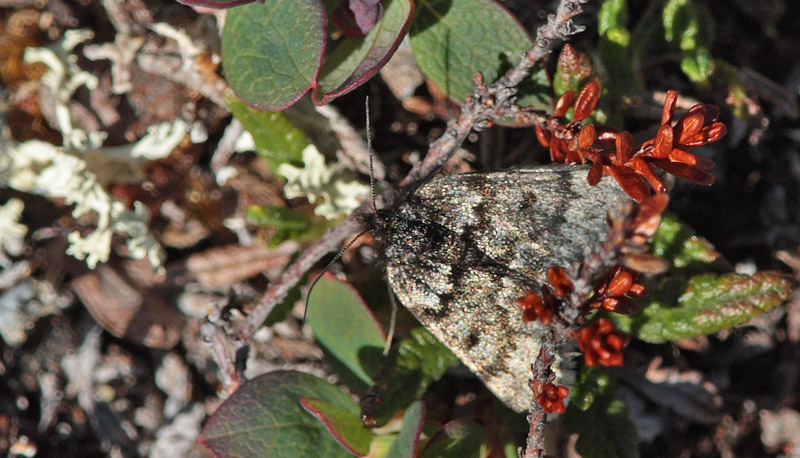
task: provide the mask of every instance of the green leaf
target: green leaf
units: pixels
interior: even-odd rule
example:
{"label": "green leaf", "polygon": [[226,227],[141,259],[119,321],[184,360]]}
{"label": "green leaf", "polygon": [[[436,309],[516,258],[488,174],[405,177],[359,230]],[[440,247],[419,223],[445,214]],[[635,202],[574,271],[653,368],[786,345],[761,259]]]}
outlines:
{"label": "green leaf", "polygon": [[371,431],[364,427],[357,413],[352,410],[343,410],[321,399],[301,398],[301,405],[310,413],[322,421],[328,431],[336,441],[352,453],[358,456],[364,456],[369,453],[372,436]]}
{"label": "green leaf", "polygon": [[432,437],[425,447],[422,454],[422,458],[461,458],[478,457],[485,434],[484,429],[478,424],[472,420],[459,419],[448,423]]}
{"label": "green leaf", "polygon": [[294,458],[300,456],[331,457],[352,456],[336,442],[321,423],[306,411],[299,402],[301,397],[312,397],[323,400],[340,409],[358,415],[357,407],[347,394],[328,382],[310,375],[291,371],[277,371],[254,378],[241,387],[222,403],[205,425],[199,441],[220,457],[248,457]]}
{"label": "green leaf", "polygon": [[277,231],[273,233],[269,240],[269,247],[274,248],[284,241],[290,240],[302,241],[315,238],[325,225],[319,225],[313,226],[306,216],[291,209],[286,207],[268,206],[260,206],[254,205],[247,208],[247,217],[250,222],[262,226],[277,228]]}
{"label": "green leaf", "polygon": [[286,230],[297,231],[302,231],[307,229],[310,224],[306,217],[299,213],[287,207],[267,206],[252,205],[247,210],[247,219],[256,224],[262,226],[268,226]]}
{"label": "green leaf", "polygon": [[637,458],[638,454],[636,429],[629,417],[627,407],[624,402],[617,398],[618,387],[614,381],[605,374],[593,371],[597,373],[586,378],[587,382],[596,384],[594,388],[584,386],[583,391],[592,391],[596,394],[588,407],[582,409],[579,403],[571,402],[568,407],[563,419],[564,430],[569,434],[577,434],[578,438],[575,447],[579,455],[584,458]]}
{"label": "green leaf", "polygon": [[591,368],[581,365],[577,379],[571,388],[570,399],[570,403],[575,405],[579,410],[587,410],[592,404],[600,393],[609,384],[609,379],[607,375],[595,368]]}
{"label": "green leaf", "polygon": [[376,382],[362,401],[362,418],[366,418],[368,422],[380,426],[384,424],[398,411],[423,394],[431,383],[441,378],[449,368],[459,363],[458,358],[429,332],[421,327],[412,330],[409,338],[402,339],[392,350],[388,358],[384,361],[383,368],[374,378]]}
{"label": "green leaf", "polygon": [[325,350],[363,383],[365,387],[372,384],[371,376],[379,367],[385,342],[385,336],[382,329],[357,292],[349,285],[326,275],[316,284],[309,297],[307,315],[307,320],[313,331],[316,339]]}
{"label": "green leaf", "polygon": [[601,5],[598,11],[598,33],[602,36],[608,34],[611,29],[621,28],[626,29],[629,21],[627,0],[604,0]]}
{"label": "green leaf", "polygon": [[297,101],[316,81],[325,47],[327,18],[324,6],[319,0],[270,0],[232,9],[228,12],[222,38],[223,65],[227,81],[239,97],[249,105],[264,110],[280,111]]}
{"label": "green leaf", "polygon": [[618,328],[644,341],[656,343],[715,333],[722,329],[746,323],[753,317],[764,313],[781,304],[794,289],[794,282],[776,272],[758,272],[751,276],[736,274],[705,274],[692,277],[682,295],[675,301],[676,291],[684,291],[682,281],[674,277],[665,281],[644,300],[645,304],[641,312],[628,316],[615,315],[611,316]]}
{"label": "green leaf", "polygon": [[639,98],[644,91],[644,85],[640,73],[635,69],[630,50],[631,34],[627,29],[619,27],[609,29],[606,34],[600,37],[599,50],[605,72],[603,74],[603,82],[609,93],[613,98],[613,110],[617,114],[630,105],[632,100]]}
{"label": "green leaf", "polygon": [[666,41],[676,43],[680,49],[684,50],[696,48],[696,38],[698,34],[698,27],[695,9],[692,0],[668,0],[663,9],[662,18]]}
{"label": "green leaf", "polygon": [[553,79],[553,88],[556,95],[560,96],[569,91],[579,91],[581,83],[591,76],[592,72],[592,65],[588,54],[577,50],[570,45],[566,44],[561,50],[556,67],[556,72]]}
{"label": "green leaf", "polygon": [[601,63],[598,67],[601,74],[606,96],[602,100],[609,110],[612,119],[605,121],[611,123],[622,122],[623,111],[637,100],[644,91],[644,84],[640,73],[633,58],[632,41],[631,33],[628,28],[628,6],[626,0],[604,0],[598,12],[599,42],[598,46]]}
{"label": "green leaf", "polygon": [[[415,59],[420,69],[433,84],[448,96],[461,103],[473,90],[475,73],[481,71],[487,84],[494,81],[505,71],[517,63],[521,55],[531,47],[532,41],[524,27],[500,4],[491,0],[423,0],[418,3],[409,34]],[[549,109],[549,94],[543,87],[537,97],[531,96],[526,103],[538,100],[541,105],[534,108]]]}
{"label": "green leaf", "polygon": [[208,7],[213,8],[230,8],[236,6],[242,5],[256,1],[257,0],[176,0],[180,3],[192,6]]}
{"label": "green leaf", "polygon": [[695,82],[705,82],[713,71],[713,59],[710,54],[710,50],[713,40],[713,19],[710,13],[703,5],[690,0],[668,0],[663,9],[662,18],[665,34],[665,39],[678,47],[683,53],[681,61],[681,67],[685,74]]}
{"label": "green leaf", "polygon": [[651,253],[669,261],[674,267],[697,272],[701,269],[706,271],[721,259],[720,253],[715,250],[712,244],[705,239],[696,235],[695,231],[689,226],[678,220],[675,214],[666,211],[662,216],[661,223],[651,242]]}
{"label": "green leaf", "polygon": [[416,400],[407,409],[403,417],[403,423],[399,435],[388,452],[385,458],[409,458],[417,456],[417,450],[426,412],[425,405],[422,401]]}
{"label": "green leaf", "polygon": [[265,327],[269,327],[284,320],[296,303],[300,300],[302,295],[299,287],[296,286],[290,290],[285,297],[276,307],[275,306],[268,316],[263,325]]}
{"label": "green leaf", "polygon": [[681,62],[681,70],[694,82],[703,82],[708,80],[714,70],[714,62],[709,50],[704,47],[699,47],[693,50],[684,52]]}
{"label": "green leaf", "polygon": [[413,0],[384,0],[385,10],[380,20],[365,37],[357,38],[346,38],[340,43],[329,57],[319,77],[318,84],[313,93],[314,103],[321,105],[352,90],[373,76],[389,59],[401,42],[409,25],[414,8]]}
{"label": "green leaf", "polygon": [[249,107],[239,99],[235,97],[229,97],[225,101],[234,117],[240,121],[242,125],[251,135],[256,146],[256,150],[267,162],[274,172],[281,163],[302,164],[302,151],[309,144],[306,135],[300,130],[294,127],[283,113],[258,111]]}
{"label": "green leaf", "polygon": [[542,67],[536,66],[529,77],[522,82],[518,87],[517,104],[523,107],[528,107],[539,110],[552,110],[551,97],[551,86],[550,79],[546,70]]}

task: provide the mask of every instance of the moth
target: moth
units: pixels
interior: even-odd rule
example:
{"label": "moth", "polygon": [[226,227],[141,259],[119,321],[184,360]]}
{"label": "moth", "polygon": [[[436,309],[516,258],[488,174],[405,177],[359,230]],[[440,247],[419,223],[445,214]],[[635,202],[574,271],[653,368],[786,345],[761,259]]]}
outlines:
{"label": "moth", "polygon": [[609,211],[615,211],[627,197],[613,180],[603,180],[595,187],[586,182],[587,168],[559,165],[490,173],[463,174],[437,177],[397,200],[395,205],[378,211],[367,223],[385,254],[388,281],[401,303],[487,385],[498,398],[517,411],[526,411],[533,396],[528,385],[531,364],[539,352],[542,330],[539,323],[524,322],[516,301],[532,288],[536,292],[546,280],[546,269],[553,265],[566,266],[581,259],[585,251],[604,239],[607,231],[606,217]]}

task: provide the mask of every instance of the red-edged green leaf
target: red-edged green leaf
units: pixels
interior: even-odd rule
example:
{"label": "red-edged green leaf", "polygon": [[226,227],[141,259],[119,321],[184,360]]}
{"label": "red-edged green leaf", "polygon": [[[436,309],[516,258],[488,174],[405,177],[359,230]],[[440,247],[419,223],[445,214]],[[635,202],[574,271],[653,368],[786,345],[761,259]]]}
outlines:
{"label": "red-edged green leaf", "polygon": [[422,454],[422,458],[463,458],[478,457],[485,434],[483,428],[478,424],[471,420],[459,419],[447,423],[436,433],[426,445]]}
{"label": "red-edged green leaf", "polygon": [[403,417],[403,424],[400,433],[385,457],[387,458],[416,458],[420,436],[425,418],[426,410],[424,402],[417,400],[412,403],[407,409]]}
{"label": "red-edged green leaf", "polygon": [[321,105],[352,90],[373,76],[389,59],[399,45],[409,25],[414,9],[413,0],[386,0],[384,4],[385,8],[383,15],[376,25],[363,38],[345,38],[327,59],[318,80],[318,84],[313,93],[313,99],[316,104]]}
{"label": "red-edged green leaf", "polygon": [[383,368],[374,378],[381,381],[372,387],[362,402],[362,419],[377,426],[383,425],[398,411],[423,394],[431,383],[441,378],[448,369],[459,362],[455,355],[429,332],[423,328],[416,328],[411,330],[411,336],[402,340],[393,347],[389,357],[384,361]]}
{"label": "red-edged green leaf", "polygon": [[[589,375],[580,377],[577,388],[573,390],[572,400],[576,400],[575,393],[582,392],[577,402],[570,402],[563,420],[564,429],[570,434],[577,434],[576,450],[583,458],[635,458],[639,456],[637,445],[636,429],[629,417],[627,407],[624,402],[617,398],[618,385],[608,375],[589,368]],[[590,397],[585,397],[586,393],[591,393]]]}
{"label": "red-edged green leaf", "polygon": [[245,103],[259,109],[275,111],[283,109],[297,101],[308,89],[314,86],[325,47],[327,17],[323,3],[318,0],[270,0],[232,9],[228,12],[222,38],[223,67],[228,81],[234,91]]}
{"label": "red-edged green leaf", "polygon": [[191,6],[196,6],[214,8],[230,8],[236,6],[242,5],[253,2],[258,0],[176,0],[179,2]]}
{"label": "red-edged green leaf", "polygon": [[[502,73],[517,63],[522,55],[532,44],[530,36],[517,19],[500,4],[491,0],[423,0],[418,3],[409,34],[414,56],[421,70],[432,83],[447,95],[457,101],[463,101],[474,89],[473,77],[480,70],[488,84],[495,81]],[[541,109],[549,108],[549,94],[545,97],[541,95]],[[533,98],[524,103],[531,104]]]}
{"label": "red-edged green leaf", "polygon": [[559,54],[555,75],[553,79],[553,86],[556,96],[560,96],[569,91],[579,91],[581,87],[580,83],[586,80],[592,73],[592,66],[590,58],[585,52],[579,51],[566,43]]}
{"label": "red-edged green leaf", "polygon": [[301,406],[300,397],[311,397],[325,400],[337,408],[358,415],[357,407],[350,397],[329,382],[310,375],[291,371],[277,371],[254,378],[236,391],[218,408],[205,425],[199,440],[219,457],[248,457],[293,458],[300,456],[331,457],[343,457],[351,455],[335,441],[322,424]]}
{"label": "red-edged green leaf", "polygon": [[364,456],[369,452],[372,435],[371,431],[366,429],[355,411],[341,409],[324,400],[311,398],[300,398],[301,405],[309,412],[321,420],[332,437],[350,452],[358,456]]}
{"label": "red-edged green leaf", "polygon": [[[781,304],[794,289],[794,282],[776,272],[758,272],[751,276],[736,274],[703,274],[691,278],[685,290],[680,288],[684,283],[674,277],[664,282],[644,300],[645,305],[639,313],[627,316],[614,315],[613,319],[618,328],[644,341],[658,343],[714,333],[722,329],[746,323],[753,317],[764,313]],[[676,291],[684,293],[675,301]]]}
{"label": "red-edged green leaf", "polygon": [[372,384],[371,376],[379,368],[385,341],[384,332],[356,290],[349,285],[327,275],[318,282],[310,293],[307,314],[307,321],[311,327],[317,340],[327,352],[361,381],[363,388]]}

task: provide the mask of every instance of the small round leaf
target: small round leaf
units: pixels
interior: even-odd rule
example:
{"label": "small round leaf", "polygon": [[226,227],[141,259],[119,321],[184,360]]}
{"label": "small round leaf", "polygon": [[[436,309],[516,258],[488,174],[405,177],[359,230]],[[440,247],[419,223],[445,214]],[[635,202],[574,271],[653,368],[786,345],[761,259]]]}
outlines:
{"label": "small round leaf", "polygon": [[324,52],[326,35],[325,30],[327,20],[324,6],[320,0],[271,0],[261,3],[255,3],[238,8],[231,9],[228,13],[222,39],[223,66],[227,80],[235,92],[245,103],[259,109],[273,111],[281,110],[297,101],[315,82]]}
{"label": "small round leaf", "polygon": [[300,399],[304,397],[321,399],[341,410],[351,412],[353,416],[358,417],[358,407],[345,393],[331,383],[307,374],[290,371],[275,371],[252,379],[229,397],[217,410],[207,422],[199,440],[219,457],[252,457],[293,458],[298,456],[337,457],[351,456],[329,433],[321,422],[302,407]]}

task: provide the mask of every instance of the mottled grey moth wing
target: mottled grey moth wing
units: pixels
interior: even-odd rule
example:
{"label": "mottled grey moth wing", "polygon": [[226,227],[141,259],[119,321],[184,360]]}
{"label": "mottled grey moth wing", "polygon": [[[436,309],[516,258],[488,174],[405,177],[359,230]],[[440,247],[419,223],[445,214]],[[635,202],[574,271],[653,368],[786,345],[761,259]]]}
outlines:
{"label": "mottled grey moth wing", "polygon": [[532,397],[528,384],[530,365],[540,349],[541,324],[525,323],[515,301],[532,288],[537,291],[546,278],[546,269],[553,265],[566,266],[582,258],[584,251],[603,240],[607,231],[606,214],[617,209],[627,197],[613,180],[603,180],[595,187],[586,182],[587,168],[571,166],[550,166],[502,172],[454,175],[435,178],[393,207],[380,212],[373,233],[385,250],[388,279],[397,297],[408,310],[459,357],[506,404],[519,411],[526,410]]}

